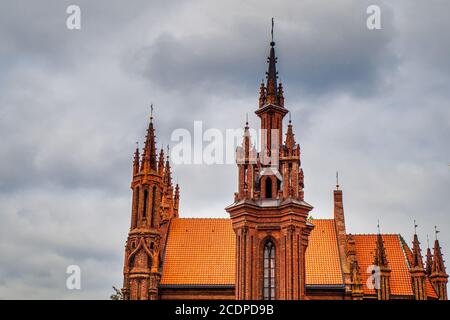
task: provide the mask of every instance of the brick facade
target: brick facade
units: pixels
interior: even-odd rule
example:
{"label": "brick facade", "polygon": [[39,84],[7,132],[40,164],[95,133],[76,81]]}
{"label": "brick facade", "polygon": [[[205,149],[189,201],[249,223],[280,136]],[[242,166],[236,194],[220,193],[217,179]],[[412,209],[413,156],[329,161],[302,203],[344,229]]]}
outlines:
{"label": "brick facade", "polygon": [[[275,44],[272,40],[268,60],[267,82],[260,85],[259,107],[255,112],[259,118],[262,135],[260,153],[252,144],[247,121],[244,130],[243,143],[236,150],[238,184],[233,203],[225,208],[231,219],[182,219],[178,217],[180,192],[178,185],[172,186],[170,161],[161,149],[157,157],[153,120],[151,116],[143,153],[136,149],[133,163],[131,225],[125,248],[123,295],[126,300],[167,299],[285,299],[289,300],[310,299],[342,300],[347,299],[419,299],[447,299],[446,287],[448,278],[438,240],[434,241],[434,255],[428,247],[426,263],[424,268],[417,234],[414,238],[412,252],[399,235],[353,235],[347,233],[344,214],[343,195],[338,183],[334,192],[334,219],[313,220],[309,216],[312,206],[304,200],[304,173],[302,168],[300,147],[295,140],[290,115],[285,136],[283,136],[283,119],[290,112],[286,109],[282,83],[277,80]],[[368,268],[374,266],[379,270],[379,287],[367,288],[371,275],[367,275]]]}

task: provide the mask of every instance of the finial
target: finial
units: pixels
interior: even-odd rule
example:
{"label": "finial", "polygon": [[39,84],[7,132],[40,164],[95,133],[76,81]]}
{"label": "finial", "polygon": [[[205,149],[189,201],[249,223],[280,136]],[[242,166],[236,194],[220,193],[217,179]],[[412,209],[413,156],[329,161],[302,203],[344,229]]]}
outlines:
{"label": "finial", "polygon": [[167,146],[167,159],[169,159],[170,150],[169,143]]}
{"label": "finial", "polygon": [[248,126],[248,111],[246,114],[246,126]]}
{"label": "finial", "polygon": [[378,218],[377,223],[378,234],[380,234],[380,223]]}
{"label": "finial", "polygon": [[429,238],[428,234],[426,235],[427,239],[427,247],[430,248],[429,242]]}
{"label": "finial", "polygon": [[270,45],[273,47],[275,45],[273,32],[274,30],[274,19],[272,16],[272,21],[271,36],[271,41]]}
{"label": "finial", "polygon": [[435,239],[438,240],[437,238],[437,234],[441,231],[437,230],[437,226],[434,226],[435,232]]}
{"label": "finial", "polygon": [[416,220],[414,220],[414,233],[416,236],[416,230],[418,226],[416,223]]}
{"label": "finial", "polygon": [[150,107],[151,111],[150,116],[150,120],[152,123],[153,117],[153,102]]}
{"label": "finial", "polygon": [[139,149],[139,142],[138,141],[134,142],[136,143],[136,148]]}
{"label": "finial", "polygon": [[336,171],[336,190],[339,190],[339,178],[338,171]]}
{"label": "finial", "polygon": [[291,113],[289,110],[288,114],[289,118],[289,124],[291,124]]}

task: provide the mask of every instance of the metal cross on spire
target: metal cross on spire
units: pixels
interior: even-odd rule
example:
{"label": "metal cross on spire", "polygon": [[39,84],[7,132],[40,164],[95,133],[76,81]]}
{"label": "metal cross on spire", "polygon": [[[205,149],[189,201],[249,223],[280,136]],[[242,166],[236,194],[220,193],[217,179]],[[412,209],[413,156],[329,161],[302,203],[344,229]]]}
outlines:
{"label": "metal cross on spire", "polygon": [[271,35],[271,43],[273,47],[274,44],[274,33],[273,35],[274,27],[274,19],[272,16],[272,20]]}
{"label": "metal cross on spire", "polygon": [[151,112],[150,115],[150,119],[152,122],[153,118],[153,102],[150,107],[151,111],[150,109]]}
{"label": "metal cross on spire", "polygon": [[427,233],[427,247],[429,248],[430,247],[429,242],[429,237]]}
{"label": "metal cross on spire", "polygon": [[418,226],[416,223],[416,220],[414,220],[414,234],[416,234],[416,230]]}
{"label": "metal cross on spire", "polygon": [[377,220],[377,224],[378,234],[380,234],[380,223],[378,218]]}

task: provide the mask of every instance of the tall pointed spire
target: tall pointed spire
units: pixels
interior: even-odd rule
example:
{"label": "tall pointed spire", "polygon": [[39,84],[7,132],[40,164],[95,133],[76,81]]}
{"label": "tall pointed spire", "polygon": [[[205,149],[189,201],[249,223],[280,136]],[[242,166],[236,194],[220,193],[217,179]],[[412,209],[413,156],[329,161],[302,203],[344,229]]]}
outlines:
{"label": "tall pointed spire", "polygon": [[155,134],[153,124],[153,103],[151,106],[151,112],[149,126],[147,130],[146,141],[144,146],[143,161],[142,166],[144,170],[152,170],[156,171],[157,169],[156,152],[156,147]]}
{"label": "tall pointed spire", "polygon": [[267,77],[267,85],[266,83],[267,94],[266,99],[268,103],[274,104],[278,104],[278,94],[277,77],[276,65],[277,59],[275,55],[275,47],[274,49],[275,43],[273,37],[273,33],[274,21],[272,17],[272,28],[271,32],[272,38],[270,44],[271,48],[270,49],[270,54],[268,58],[268,72],[266,73]]}

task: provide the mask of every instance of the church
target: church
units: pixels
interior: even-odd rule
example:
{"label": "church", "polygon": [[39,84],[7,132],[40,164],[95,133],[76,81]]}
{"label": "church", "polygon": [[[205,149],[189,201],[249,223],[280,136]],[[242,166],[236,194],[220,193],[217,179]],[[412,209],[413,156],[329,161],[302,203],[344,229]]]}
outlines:
{"label": "church", "polygon": [[229,196],[232,203],[225,208],[230,218],[183,218],[180,212],[180,186],[172,184],[170,159],[162,149],[158,152],[156,148],[154,123],[151,115],[142,155],[136,147],[132,169],[132,196],[131,223],[125,247],[122,294],[125,300],[188,299],[292,300],[313,299],[332,300],[392,299],[447,300],[447,275],[439,242],[436,237],[432,250],[428,247],[423,258],[418,237],[415,233],[410,246],[400,234],[349,234],[346,229],[342,190],[338,184],[333,192],[335,208],[328,219],[312,219],[308,214],[313,208],[307,201],[304,188],[305,177],[301,163],[301,150],[294,137],[290,116],[285,134],[283,130],[283,120],[289,111],[285,106],[282,83],[278,83],[275,41],[270,42],[266,82],[261,83],[256,114],[260,119],[261,143],[259,152],[251,141],[248,122],[245,127],[242,144],[236,151],[238,185],[235,194]]}

